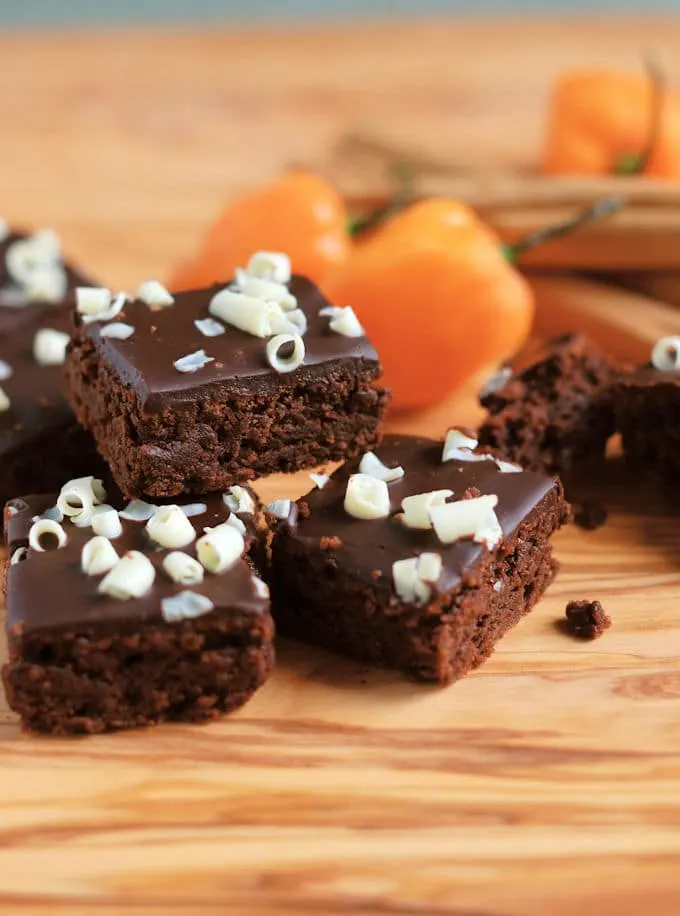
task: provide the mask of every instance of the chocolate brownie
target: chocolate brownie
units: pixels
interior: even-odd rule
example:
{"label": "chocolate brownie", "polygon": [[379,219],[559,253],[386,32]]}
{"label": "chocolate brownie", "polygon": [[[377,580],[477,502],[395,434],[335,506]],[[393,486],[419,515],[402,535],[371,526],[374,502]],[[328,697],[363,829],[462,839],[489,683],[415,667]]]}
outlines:
{"label": "chocolate brownie", "polygon": [[508,373],[482,393],[480,399],[488,414],[479,431],[480,445],[526,468],[552,474],[576,471],[582,463],[603,459],[607,441],[614,431],[611,390],[618,371],[591,340],[580,334],[569,334],[552,341],[537,351],[521,355]]}
{"label": "chocolate brownie", "polygon": [[12,497],[33,491],[50,492],[59,487],[64,480],[102,469],[103,463],[97,454],[92,437],[79,427],[63,391],[63,364],[65,350],[72,324],[70,310],[43,306],[32,306],[30,318],[0,334],[0,500],[2,505]]}
{"label": "chocolate brownie", "polygon": [[[360,660],[396,668],[417,679],[448,684],[482,663],[492,652],[497,640],[535,605],[555,574],[550,537],[569,516],[559,481],[538,473],[523,471],[468,450],[465,437],[447,435],[447,461],[443,461],[442,443],[423,438],[387,437],[376,453],[384,468],[372,458],[347,464],[297,504],[279,506],[281,519],[274,536],[271,577],[273,614],[281,632]],[[356,517],[356,488],[370,507],[357,513],[374,517]],[[391,478],[391,482],[375,481],[375,474]]]}
{"label": "chocolate brownie", "polygon": [[[67,359],[67,378],[72,403],[83,426],[91,431],[121,490],[128,495],[170,496],[221,490],[234,483],[276,472],[290,472],[359,454],[379,442],[381,419],[388,393],[375,384],[381,370],[376,353],[350,310],[331,307],[313,283],[296,275],[287,284],[275,283],[276,295],[287,297],[285,313],[277,303],[219,286],[176,294],[172,303],[155,309],[140,299],[126,304],[121,317],[134,332],[125,340],[102,337],[102,322],[81,323]],[[260,322],[257,327],[249,325],[250,315]],[[268,353],[271,344],[281,351]],[[276,320],[266,310],[274,308]]]}
{"label": "chocolate brownie", "polygon": [[92,286],[92,280],[71,264],[65,262],[62,256],[58,237],[50,230],[41,230],[32,234],[9,227],[0,219],[0,332],[5,332],[33,317],[34,307],[41,308],[48,304],[59,307],[64,304],[67,294],[79,286]]}
{"label": "chocolate brownie", "polygon": [[[113,509],[95,508],[89,519],[62,518],[53,496],[31,496],[10,501],[5,511],[9,557],[5,580],[9,661],[2,671],[8,702],[28,728],[53,734],[90,733],[147,725],[165,720],[199,722],[241,706],[266,679],[273,663],[273,628],[266,585],[256,578],[241,554],[246,545],[242,527],[220,495],[213,495],[189,508],[161,507],[171,514],[164,518],[136,503],[128,507],[128,519]],[[77,495],[91,486],[88,478],[70,484]],[[79,503],[87,512],[92,504],[86,499]],[[38,527],[47,521],[47,530],[41,534]]]}
{"label": "chocolate brownie", "polygon": [[569,602],[566,607],[566,624],[573,634],[584,639],[596,639],[607,629],[611,627],[611,619],[604,611],[600,602],[595,600],[580,600]]}

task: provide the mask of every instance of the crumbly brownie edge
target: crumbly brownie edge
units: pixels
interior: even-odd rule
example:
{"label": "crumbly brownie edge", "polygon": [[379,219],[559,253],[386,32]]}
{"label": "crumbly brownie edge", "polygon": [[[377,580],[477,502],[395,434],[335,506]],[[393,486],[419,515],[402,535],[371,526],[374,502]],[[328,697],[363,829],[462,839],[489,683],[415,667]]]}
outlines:
{"label": "crumbly brownie edge", "polygon": [[140,625],[138,632],[115,634],[81,631],[34,634],[26,638],[19,632],[9,633],[10,659],[1,672],[9,704],[30,730],[58,735],[101,732],[149,725],[164,721],[199,722],[212,719],[243,705],[266,679],[274,663],[273,622],[268,614],[260,615],[257,622],[236,621],[212,615],[172,625]]}
{"label": "crumbly brownie edge", "polygon": [[286,473],[356,456],[377,446],[381,438],[380,423],[389,394],[374,384],[380,370],[377,364],[360,359],[346,360],[315,368],[304,380],[291,378],[273,390],[254,389],[250,393],[246,382],[240,392],[212,388],[200,399],[173,403],[156,412],[145,411],[135,388],[122,382],[101,360],[93,342],[81,335],[71,346],[66,367],[68,393],[80,423],[91,431],[119,486],[126,496],[173,496],[225,490],[231,485],[273,473]]}
{"label": "crumbly brownie edge", "polygon": [[[549,538],[566,519],[568,510],[560,489],[556,486],[526,518],[500,553],[487,555],[460,588],[423,607],[386,603],[376,590],[334,567],[333,551],[321,547],[311,551],[282,527],[274,538],[271,580],[273,613],[280,632],[367,663],[396,668],[418,680],[450,684],[481,664],[492,652],[497,641],[533,607],[553,579],[556,567]],[[500,580],[500,590],[493,589]]]}
{"label": "crumbly brownie edge", "polygon": [[614,388],[614,404],[617,426],[621,433],[623,450],[627,463],[640,472],[658,474],[666,480],[675,484],[680,478],[680,425],[677,420],[680,415],[680,385],[663,381],[655,385],[643,384],[637,386],[633,378],[621,380]]}

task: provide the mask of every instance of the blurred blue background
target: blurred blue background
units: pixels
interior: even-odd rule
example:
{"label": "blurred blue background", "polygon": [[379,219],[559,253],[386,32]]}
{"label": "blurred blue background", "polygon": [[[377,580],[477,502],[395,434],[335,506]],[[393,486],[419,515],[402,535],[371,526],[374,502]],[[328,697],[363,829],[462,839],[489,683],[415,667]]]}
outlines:
{"label": "blurred blue background", "polygon": [[451,12],[472,13],[503,11],[559,12],[617,11],[680,11],[680,0],[558,0],[107,0],[0,0],[0,23],[7,25],[36,25],[163,20],[180,22],[223,19],[227,18],[244,20],[273,16],[279,19],[308,17],[312,15],[328,17],[353,15],[432,14]]}

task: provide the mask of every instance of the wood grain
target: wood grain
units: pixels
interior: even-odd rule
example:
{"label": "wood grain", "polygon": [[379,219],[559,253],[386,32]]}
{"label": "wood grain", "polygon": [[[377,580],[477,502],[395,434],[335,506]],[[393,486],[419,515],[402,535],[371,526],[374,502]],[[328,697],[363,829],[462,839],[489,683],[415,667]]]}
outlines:
{"label": "wood grain", "polygon": [[[624,916],[677,914],[679,908],[680,820],[680,556],[672,501],[627,476],[615,461],[602,480],[590,483],[612,508],[609,524],[593,533],[567,529],[556,539],[563,570],[544,602],[502,642],[489,664],[450,690],[429,689],[291,644],[279,646],[279,665],[270,682],[239,715],[205,728],[168,727],[89,740],[54,741],[22,735],[5,705],[0,706],[0,911],[10,914],[169,916],[176,914],[424,914],[436,916]],[[166,272],[229,192],[272,174],[284,161],[322,161],[335,136],[357,123],[411,123],[415,136],[500,164],[529,162],[538,141],[546,80],[566,64],[598,61],[635,66],[639,47],[663,46],[678,60],[680,25],[677,21],[616,23],[473,22],[388,25],[281,31],[0,37],[0,53],[13,82],[0,99],[3,128],[0,198],[7,219],[56,225],[70,250],[111,285],[126,285]],[[539,327],[582,321],[594,302],[600,339],[636,359],[673,314],[652,310],[644,297],[620,298],[606,288],[540,279]],[[567,599],[599,597],[615,621],[612,629],[597,643],[577,643],[557,628]],[[423,416],[392,421],[399,428],[438,432],[450,421],[476,421],[470,393]],[[266,494],[293,492],[304,484],[300,479],[266,482]]]}

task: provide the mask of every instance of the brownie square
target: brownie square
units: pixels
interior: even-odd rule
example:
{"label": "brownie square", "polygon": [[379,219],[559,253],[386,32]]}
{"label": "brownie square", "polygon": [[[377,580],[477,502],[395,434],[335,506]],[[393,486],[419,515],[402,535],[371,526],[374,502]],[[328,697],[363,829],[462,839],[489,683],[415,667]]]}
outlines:
{"label": "brownie square", "polygon": [[0,414],[0,501],[3,506],[10,498],[28,492],[50,492],[60,487],[64,480],[103,470],[104,466],[96,451],[92,437],[79,427],[64,394],[63,364],[41,364],[34,353],[38,334],[55,332],[65,340],[72,326],[70,309],[32,306],[28,317],[0,335],[0,388],[4,397]]}
{"label": "brownie square", "polygon": [[[284,374],[274,370],[265,357],[266,340],[224,323],[218,336],[205,337],[200,327],[220,286],[176,294],[174,304],[155,310],[139,299],[126,305],[122,317],[135,331],[126,341],[102,337],[100,321],[80,325],[67,358],[67,381],[73,406],[82,425],[91,431],[120,489],[129,496],[147,494],[155,497],[223,490],[232,484],[276,472],[290,472],[359,454],[379,442],[379,426],[388,393],[374,384],[381,372],[377,356],[366,336],[350,337],[331,331],[327,302],[311,281],[294,275],[288,286],[308,326],[304,335],[305,357],[300,367]],[[175,361],[202,351],[210,361],[191,372],[178,371]]]}
{"label": "brownie square", "polygon": [[478,432],[480,445],[526,468],[553,474],[577,471],[581,464],[602,460],[608,439],[614,431],[612,388],[619,371],[588,338],[580,334],[570,334],[556,339],[544,346],[521,355],[507,373],[497,376],[498,382],[482,393],[480,400],[489,413]]}
{"label": "brownie square", "polygon": [[[462,459],[442,460],[442,443],[428,439],[387,437],[376,453],[387,467],[402,466],[405,476],[388,484],[389,517],[366,520],[350,516],[344,506],[349,479],[362,466],[355,461],[337,471],[323,488],[310,492],[278,526],[273,541],[271,580],[273,612],[280,632],[365,662],[397,668],[416,679],[448,685],[487,659],[499,638],[533,607],[553,578],[555,569],[549,537],[569,517],[560,482],[535,472],[511,472],[507,465],[469,452]],[[496,513],[503,539],[489,547],[466,538],[443,544],[435,531],[409,528],[398,514],[404,498],[437,490],[453,490],[453,502],[497,495]],[[432,553],[441,557],[441,572],[426,596],[421,594],[418,600],[397,594],[393,563]]]}
{"label": "brownie square", "polygon": [[628,463],[639,472],[657,474],[668,482],[676,484],[680,474],[680,373],[672,371],[662,371],[648,366],[622,376],[615,387],[613,395],[617,428],[621,433],[623,450]]}
{"label": "brownie square", "polygon": [[[29,545],[29,534],[35,520],[45,513],[54,518],[55,496],[31,496],[10,501],[4,513],[9,556],[5,572],[9,660],[2,673],[9,704],[29,729],[55,734],[94,733],[147,725],[166,720],[200,722],[242,706],[267,677],[273,663],[273,629],[266,586],[255,577],[248,562],[240,557],[222,573],[205,572],[201,582],[180,584],[171,577],[164,564],[172,550],[160,546],[147,533],[146,522],[154,507],[143,507],[138,521],[119,517],[123,532],[108,540],[121,558],[129,551],[140,551],[151,563],[155,576],[148,591],[124,601],[98,590],[106,571],[88,575],[81,566],[82,548],[94,536],[92,527],[78,527],[67,518],[60,523],[68,539],[63,547],[40,551]],[[221,495],[214,495],[186,509],[195,536],[226,522],[232,513]],[[180,594],[202,604],[174,613],[163,602]],[[245,526],[244,549],[252,543],[252,512],[234,512]],[[174,550],[186,555],[183,560],[198,566],[196,540]]]}

